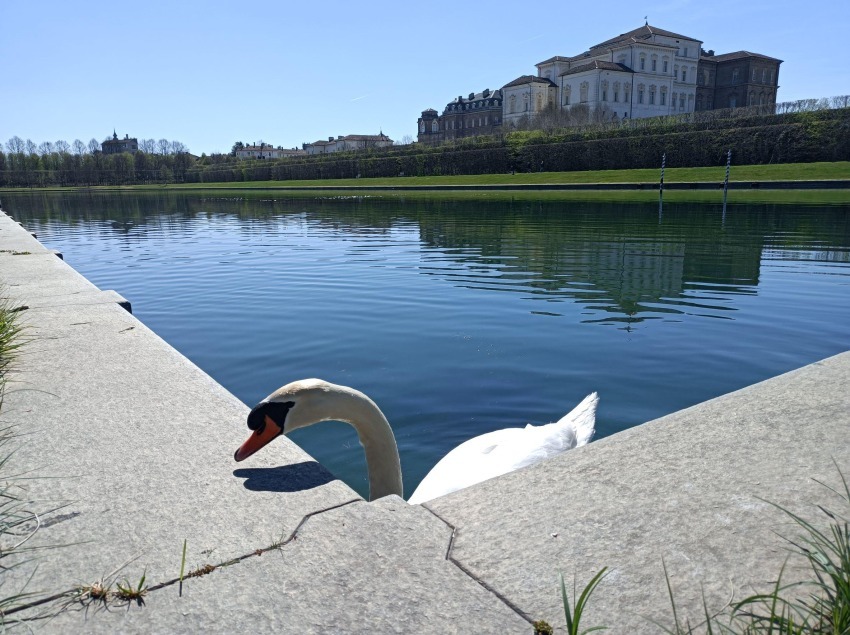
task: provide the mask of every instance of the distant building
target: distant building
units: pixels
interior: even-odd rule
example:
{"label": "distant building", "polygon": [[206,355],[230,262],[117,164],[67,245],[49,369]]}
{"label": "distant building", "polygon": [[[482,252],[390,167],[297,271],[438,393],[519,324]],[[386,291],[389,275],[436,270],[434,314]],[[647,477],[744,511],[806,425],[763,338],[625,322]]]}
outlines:
{"label": "distant building", "polygon": [[236,150],[236,157],[239,159],[270,159],[291,158],[301,156],[307,156],[305,150],[293,149],[276,148],[268,144],[245,146]]}
{"label": "distant building", "polygon": [[130,138],[126,134],[124,139],[118,139],[117,133],[114,130],[112,139],[108,139],[101,143],[102,154],[117,154],[127,152],[133,153],[138,151],[138,140],[135,138]]}
{"label": "distant building", "polygon": [[321,140],[311,143],[307,143],[303,144],[303,151],[310,155],[323,154],[344,151],[353,151],[374,148],[382,148],[392,146],[394,142],[386,135],[381,132],[377,135],[350,135],[333,137],[329,137],[327,141]]}
{"label": "distant building", "polygon": [[775,106],[777,97],[779,68],[782,60],[747,51],[740,51],[716,56],[713,50],[703,51],[699,59],[696,104],[696,111],[749,106]]}
{"label": "distant building", "polygon": [[502,121],[502,92],[486,89],[479,93],[470,93],[467,98],[460,96],[448,103],[440,116],[434,108],[423,111],[418,122],[418,141],[430,145],[465,137],[493,134],[501,129]]}
{"label": "distant building", "polygon": [[775,105],[781,60],[746,51],[719,55],[702,50],[702,40],[655,27],[647,24],[595,45],[575,56],[555,56],[537,64],[537,75],[522,75],[489,96],[483,93],[453,100],[440,115],[434,108],[422,111],[418,123],[418,141],[429,144],[512,128],[548,109],[566,125],[594,121],[614,121],[690,113],[695,111],[756,105]]}

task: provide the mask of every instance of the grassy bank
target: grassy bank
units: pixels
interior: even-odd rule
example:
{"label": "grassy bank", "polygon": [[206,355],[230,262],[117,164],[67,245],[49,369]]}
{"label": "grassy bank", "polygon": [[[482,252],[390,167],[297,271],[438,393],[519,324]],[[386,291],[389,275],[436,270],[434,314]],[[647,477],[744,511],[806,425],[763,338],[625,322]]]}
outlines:
{"label": "grassy bank", "polygon": [[[471,185],[510,185],[523,184],[540,185],[563,184],[657,183],[660,175],[660,169],[600,170],[573,172],[548,172],[513,174],[497,174],[346,179],[273,181],[262,181],[173,185],[168,187],[208,189],[254,187],[275,187],[371,186],[376,187]],[[850,179],[850,162],[820,162],[771,165],[755,165],[733,166],[729,180],[742,182],[763,181],[842,179]],[[684,168],[669,168],[665,170],[665,183],[694,182],[722,182],[725,175],[725,166],[712,167]]]}
{"label": "grassy bank", "polygon": [[[89,188],[39,188],[39,192],[51,189],[76,189],[97,190],[118,189],[141,190],[150,189],[199,190],[268,189],[342,187],[389,187],[410,186],[433,187],[462,185],[467,186],[538,185],[576,184],[658,183],[661,169],[631,169],[627,170],[597,170],[591,171],[439,176],[269,181],[242,181],[238,182],[124,186],[104,186]],[[850,162],[821,162],[766,165],[750,165],[732,166],[730,182],[775,181],[850,180]],[[725,165],[715,167],[671,168],[665,169],[665,183],[703,182],[721,184],[725,176]],[[26,187],[0,191],[30,191]]]}

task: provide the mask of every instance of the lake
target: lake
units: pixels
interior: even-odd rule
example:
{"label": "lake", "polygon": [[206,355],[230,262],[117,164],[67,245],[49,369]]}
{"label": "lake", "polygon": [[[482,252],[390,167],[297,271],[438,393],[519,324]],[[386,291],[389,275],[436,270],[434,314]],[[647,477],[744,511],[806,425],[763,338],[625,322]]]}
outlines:
{"label": "lake", "polygon": [[[666,203],[661,215],[657,203],[621,203],[553,196],[348,195],[336,192],[321,196],[232,191],[188,193],[57,193],[3,194],[3,209],[25,224],[45,245],[62,251],[67,262],[102,289],[114,289],[131,301],[136,316],[249,406],[288,381],[314,376],[357,388],[373,398],[391,421],[398,441],[408,496],[438,458],[465,439],[502,427],[553,422],[593,390],[600,393],[597,439],[850,349],[850,213],[847,206],[731,204],[725,214],[718,203]],[[296,432],[291,438],[363,495],[368,492],[364,460],[352,428],[331,422]]]}

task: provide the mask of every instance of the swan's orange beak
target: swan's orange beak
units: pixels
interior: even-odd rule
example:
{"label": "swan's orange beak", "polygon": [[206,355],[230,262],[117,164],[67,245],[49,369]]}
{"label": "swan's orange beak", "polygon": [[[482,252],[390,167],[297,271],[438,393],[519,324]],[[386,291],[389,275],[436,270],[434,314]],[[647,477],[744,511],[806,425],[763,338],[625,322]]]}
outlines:
{"label": "swan's orange beak", "polygon": [[234,458],[237,462],[241,461],[250,456],[262,448],[283,432],[282,428],[275,423],[267,414],[264,419],[264,425],[247,439],[234,454]]}

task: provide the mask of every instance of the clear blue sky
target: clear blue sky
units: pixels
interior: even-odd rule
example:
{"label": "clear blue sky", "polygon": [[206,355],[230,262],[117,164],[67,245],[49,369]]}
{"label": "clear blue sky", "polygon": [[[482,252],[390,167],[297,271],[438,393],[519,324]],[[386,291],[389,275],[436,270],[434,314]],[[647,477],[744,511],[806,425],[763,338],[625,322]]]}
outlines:
{"label": "clear blue sky", "polygon": [[647,15],[651,25],[704,40],[704,47],[722,53],[745,49],[781,59],[779,101],[850,93],[850,66],[847,61],[850,3],[846,0],[810,0],[802,4],[779,0],[666,0],[584,3],[556,1],[505,2],[303,1],[202,1],[98,2],[90,0],[0,0],[0,144],[15,135],[36,141],[103,139],[115,129],[120,135],[181,141],[195,154],[229,151],[234,141],[263,141],[288,148],[332,135],[388,133],[393,139],[416,135],[416,119],[428,106],[440,110],[456,95],[500,87],[518,76],[537,72],[533,64],[555,55],[575,55],[600,42],[642,25]]}

